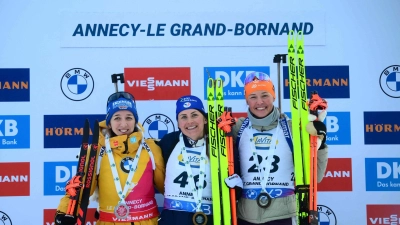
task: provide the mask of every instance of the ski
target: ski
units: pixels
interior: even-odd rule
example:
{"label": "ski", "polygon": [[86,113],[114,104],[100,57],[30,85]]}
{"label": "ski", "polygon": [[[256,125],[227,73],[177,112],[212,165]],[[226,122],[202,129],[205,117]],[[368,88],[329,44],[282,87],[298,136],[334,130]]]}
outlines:
{"label": "ski", "polygon": [[87,164],[85,168],[85,173],[84,171],[85,177],[84,184],[80,202],[80,206],[78,212],[77,224],[80,225],[84,225],[86,220],[86,216],[87,210],[89,204],[89,200],[92,183],[93,177],[95,173],[94,168],[95,170],[96,158],[98,149],[99,131],[99,124],[97,120],[96,119],[94,126],[94,128],[92,138],[92,142],[90,146],[89,157],[87,161]]}
{"label": "ski", "polygon": [[99,130],[99,126],[98,121],[95,122],[91,147],[89,148],[90,124],[86,118],[83,129],[82,136],[82,141],[80,151],[78,158],[78,163],[76,175],[68,182],[66,187],[67,191],[70,195],[70,199],[67,210],[66,216],[74,217],[78,212],[77,223],[79,225],[85,224],[87,210],[89,202],[90,193],[95,166],[98,147]]}
{"label": "ski", "polygon": [[221,206],[219,178],[219,159],[218,140],[217,136],[218,134],[216,120],[216,115],[217,113],[215,103],[215,82],[213,78],[209,78],[207,82],[207,94],[208,116],[208,129],[209,147],[210,155],[209,153],[211,168],[212,195],[213,207],[213,224],[221,224]]}
{"label": "ski", "polygon": [[301,30],[296,34],[292,29],[288,36],[289,76],[291,116],[292,116],[292,130],[294,153],[295,185],[295,189],[297,205],[297,221],[299,225],[304,225],[313,224],[316,222],[310,220],[310,199],[313,199],[310,196],[310,171],[311,167],[310,160],[310,139],[305,127],[308,121],[308,113],[306,77],[304,58],[304,36]]}
{"label": "ski", "polygon": [[[225,131],[221,129],[217,129],[218,131],[218,146],[220,154],[219,156],[220,178],[220,182],[222,202],[222,206],[223,224],[226,225],[230,225],[232,217],[231,216],[230,193],[230,189],[225,183],[225,179],[229,176],[228,165],[228,161],[226,137]],[[225,108],[224,109],[223,90],[223,82],[221,78],[215,80],[215,90],[216,98],[217,112],[216,119],[220,118],[224,112]]]}
{"label": "ski", "polygon": [[214,224],[219,224],[230,225],[232,221],[230,191],[225,183],[225,179],[229,176],[228,163],[227,145],[225,132],[221,129],[217,129],[217,120],[224,112],[223,85],[222,79],[217,79],[209,78],[207,84],[208,121],[209,125],[210,160],[211,166],[212,191],[213,203],[213,212]]}

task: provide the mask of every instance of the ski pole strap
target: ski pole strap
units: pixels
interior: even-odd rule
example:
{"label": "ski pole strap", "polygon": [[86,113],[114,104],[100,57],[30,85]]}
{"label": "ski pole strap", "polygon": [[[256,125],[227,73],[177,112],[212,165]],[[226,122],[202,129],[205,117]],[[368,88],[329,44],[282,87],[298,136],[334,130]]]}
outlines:
{"label": "ski pole strap", "polygon": [[279,122],[281,126],[286,140],[292,153],[293,153],[293,143],[291,135],[287,121],[286,117],[282,119],[279,119]]}
{"label": "ski pole strap", "polygon": [[248,117],[247,117],[243,122],[241,126],[237,135],[236,142],[236,147],[238,148],[241,137],[241,136],[243,133],[243,132],[249,124],[250,121]]}

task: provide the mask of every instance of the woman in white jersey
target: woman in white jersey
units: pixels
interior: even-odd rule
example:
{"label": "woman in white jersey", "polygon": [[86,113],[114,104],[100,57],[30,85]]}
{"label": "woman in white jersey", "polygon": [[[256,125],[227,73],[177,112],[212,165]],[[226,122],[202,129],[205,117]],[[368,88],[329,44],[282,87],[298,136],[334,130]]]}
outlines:
{"label": "woman in white jersey", "polygon": [[198,98],[191,95],[187,95],[178,99],[176,103],[176,118],[178,122],[179,131],[173,132],[164,136],[158,144],[161,148],[166,166],[166,172],[164,202],[164,208],[160,216],[159,225],[170,225],[175,224],[184,225],[201,224],[205,224],[209,225],[213,224],[212,209],[212,201],[210,167],[206,140],[207,122],[207,118],[202,101]]}
{"label": "woman in white jersey", "polygon": [[[236,171],[242,179],[243,183],[243,188],[237,211],[239,225],[250,225],[254,224],[263,225],[292,225],[292,217],[296,216],[296,201],[294,191],[294,169],[292,151],[289,144],[290,138],[286,138],[282,130],[291,128],[291,121],[284,126],[279,120],[281,115],[278,108],[273,105],[275,99],[275,91],[274,86],[268,75],[259,72],[255,72],[248,75],[245,80],[245,85],[244,89],[246,102],[248,106],[248,118],[240,118],[233,128],[235,146],[239,150],[235,152],[239,155],[240,171]],[[325,143],[326,137],[326,127],[321,121],[314,121],[312,125],[322,140],[318,153],[318,183],[322,180],[326,168],[328,155],[328,149]],[[259,172],[258,167],[263,168],[271,168],[270,171],[263,169]],[[254,155],[259,159],[255,159]]]}

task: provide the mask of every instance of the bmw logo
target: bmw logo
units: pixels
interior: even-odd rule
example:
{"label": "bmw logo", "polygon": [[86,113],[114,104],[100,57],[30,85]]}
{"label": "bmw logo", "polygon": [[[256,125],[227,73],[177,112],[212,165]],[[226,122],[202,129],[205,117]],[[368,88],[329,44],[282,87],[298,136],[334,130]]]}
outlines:
{"label": "bmw logo", "polygon": [[94,81],[92,75],[88,71],[81,68],[74,68],[67,71],[62,77],[60,86],[63,93],[68,99],[75,101],[81,101],[89,97],[93,91],[94,87]]}

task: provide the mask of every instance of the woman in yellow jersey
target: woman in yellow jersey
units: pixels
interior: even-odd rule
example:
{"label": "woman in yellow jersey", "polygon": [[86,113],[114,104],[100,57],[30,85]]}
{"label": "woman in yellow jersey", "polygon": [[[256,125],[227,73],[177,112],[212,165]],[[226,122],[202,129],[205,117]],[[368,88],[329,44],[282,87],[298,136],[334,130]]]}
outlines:
{"label": "woman in yellow jersey", "polygon": [[[157,224],[159,214],[153,186],[155,186],[160,193],[164,193],[165,166],[160,149],[152,139],[144,139],[143,128],[138,122],[138,116],[134,99],[132,95],[126,92],[118,92],[111,95],[107,102],[107,115],[105,121],[100,122],[99,148],[100,150],[97,156],[96,173],[94,177],[91,191],[92,199],[97,200],[99,204],[97,225],[153,225]],[[55,218],[55,224],[60,225],[74,225],[76,222],[76,216],[72,217],[65,214],[69,201],[69,195],[67,192],[59,204]],[[125,187],[129,180],[129,186]]]}

